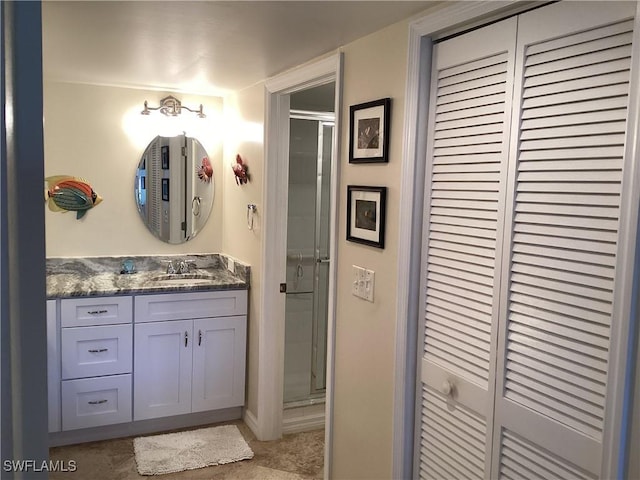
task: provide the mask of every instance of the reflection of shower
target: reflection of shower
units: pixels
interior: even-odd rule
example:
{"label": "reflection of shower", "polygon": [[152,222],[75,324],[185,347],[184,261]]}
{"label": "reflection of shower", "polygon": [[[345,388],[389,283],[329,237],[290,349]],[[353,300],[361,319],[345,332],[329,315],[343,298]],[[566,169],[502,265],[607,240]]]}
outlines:
{"label": "reflection of shower", "polygon": [[290,119],[289,188],[287,240],[287,276],[285,334],[284,403],[290,405],[313,403],[324,397],[326,378],[326,352],[328,305],[330,217],[330,188],[332,141],[335,114],[291,110]]}

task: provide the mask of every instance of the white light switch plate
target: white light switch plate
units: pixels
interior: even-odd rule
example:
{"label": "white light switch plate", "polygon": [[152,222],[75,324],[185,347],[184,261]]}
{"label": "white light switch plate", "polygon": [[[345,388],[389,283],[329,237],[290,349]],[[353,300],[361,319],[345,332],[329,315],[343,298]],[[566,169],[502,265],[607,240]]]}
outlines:
{"label": "white light switch plate", "polygon": [[235,273],[235,261],[231,258],[228,257],[228,269],[231,273]]}
{"label": "white light switch plate", "polygon": [[373,302],[375,272],[363,268],[356,265],[352,265],[352,294],[357,297]]}

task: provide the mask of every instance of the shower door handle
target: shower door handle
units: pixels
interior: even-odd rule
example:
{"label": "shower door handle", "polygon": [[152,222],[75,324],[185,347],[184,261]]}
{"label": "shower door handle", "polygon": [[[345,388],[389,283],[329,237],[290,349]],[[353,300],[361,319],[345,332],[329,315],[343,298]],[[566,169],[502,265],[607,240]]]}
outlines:
{"label": "shower door handle", "polygon": [[328,257],[324,257],[326,258],[317,258],[315,262],[319,264],[330,263],[330,258]]}

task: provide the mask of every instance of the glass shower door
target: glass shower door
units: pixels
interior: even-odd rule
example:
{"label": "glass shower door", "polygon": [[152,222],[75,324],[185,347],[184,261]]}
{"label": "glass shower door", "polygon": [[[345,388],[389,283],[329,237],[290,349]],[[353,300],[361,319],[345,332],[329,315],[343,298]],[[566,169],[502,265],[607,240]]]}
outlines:
{"label": "glass shower door", "polygon": [[287,283],[285,325],[284,402],[289,403],[307,400],[324,395],[326,379],[326,352],[328,303],[330,222],[329,224],[331,161],[333,122],[315,118],[292,117],[290,123],[289,197],[287,242]]}

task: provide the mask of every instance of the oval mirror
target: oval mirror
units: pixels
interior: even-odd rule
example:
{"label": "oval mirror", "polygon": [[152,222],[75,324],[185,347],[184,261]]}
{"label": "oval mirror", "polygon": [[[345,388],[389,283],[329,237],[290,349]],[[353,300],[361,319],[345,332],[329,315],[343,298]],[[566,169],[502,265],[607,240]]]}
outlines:
{"label": "oval mirror", "polygon": [[212,166],[207,152],[197,139],[182,135],[171,137],[156,136],[145,149],[136,172],[134,192],[139,213],[147,228],[158,238],[171,244],[180,244],[193,238],[204,226],[211,212],[214,196],[214,183]]}

